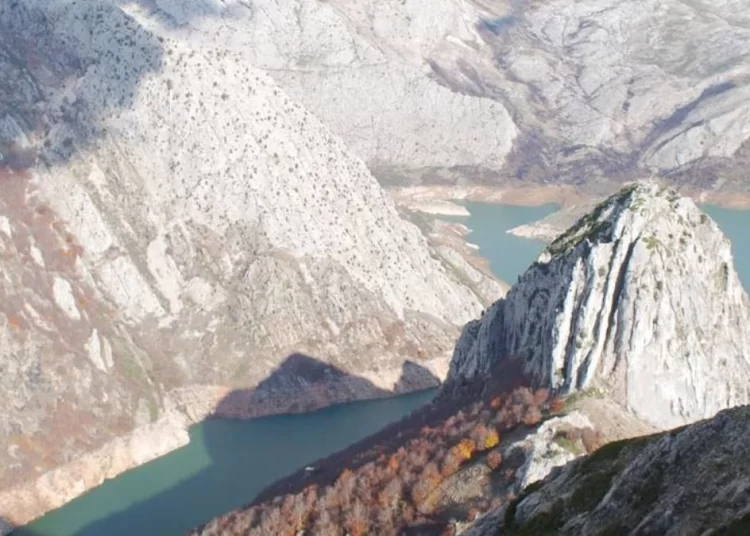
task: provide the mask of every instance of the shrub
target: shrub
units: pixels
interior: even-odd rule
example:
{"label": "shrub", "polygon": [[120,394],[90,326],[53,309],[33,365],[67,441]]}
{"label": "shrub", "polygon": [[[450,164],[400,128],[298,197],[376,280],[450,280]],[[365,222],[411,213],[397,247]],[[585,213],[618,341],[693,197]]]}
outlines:
{"label": "shrub", "polygon": [[423,479],[419,479],[412,488],[411,493],[411,498],[414,504],[418,505],[426,499],[433,487],[432,483]]}
{"label": "shrub", "polygon": [[533,426],[539,423],[542,419],[542,415],[540,410],[537,406],[533,405],[528,407],[525,412],[523,416],[523,423],[527,426]]}
{"label": "shrub", "polygon": [[494,471],[499,468],[503,461],[503,457],[501,453],[497,451],[493,451],[488,454],[485,461],[488,467]]}
{"label": "shrub", "polygon": [[459,455],[460,459],[466,460],[470,460],[473,454],[476,449],[476,444],[473,440],[469,439],[463,439],[456,447],[456,453]]}
{"label": "shrub", "polygon": [[445,457],[441,469],[441,475],[446,478],[452,475],[457,471],[461,464],[461,460],[458,454],[452,449]]}
{"label": "shrub", "polygon": [[344,526],[352,536],[364,536],[368,531],[369,525],[367,508],[360,501],[355,501],[351,509],[349,509],[345,516]]}
{"label": "shrub", "polygon": [[548,401],[549,397],[550,397],[550,393],[549,389],[545,388],[540,388],[535,391],[534,396],[534,405],[541,405]]}
{"label": "shrub", "polygon": [[378,497],[378,502],[381,508],[386,509],[386,508],[395,507],[398,503],[402,496],[403,490],[401,482],[397,479],[393,479],[386,485],[384,489],[379,492]]}
{"label": "shrub", "polygon": [[561,398],[557,397],[550,402],[549,406],[549,410],[551,414],[555,415],[563,413],[565,409],[565,401]]}
{"label": "shrub", "polygon": [[389,460],[387,466],[388,470],[395,474],[398,471],[400,464],[398,457],[396,455],[392,455]]}
{"label": "shrub", "polygon": [[500,439],[499,435],[496,430],[493,429],[488,432],[484,439],[484,449],[487,450],[493,448],[499,444]]}

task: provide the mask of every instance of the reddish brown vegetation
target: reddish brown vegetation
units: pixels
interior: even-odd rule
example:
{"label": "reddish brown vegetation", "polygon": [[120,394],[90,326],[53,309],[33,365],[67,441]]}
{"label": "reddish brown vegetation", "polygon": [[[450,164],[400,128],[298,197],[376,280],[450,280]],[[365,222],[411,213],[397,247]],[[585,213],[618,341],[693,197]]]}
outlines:
{"label": "reddish brown vegetation", "polygon": [[492,451],[494,452],[489,453],[485,460],[487,464],[490,469],[495,470],[499,468],[502,463],[503,459],[502,454],[496,451]]}
{"label": "reddish brown vegetation", "polygon": [[[440,510],[438,489],[445,479],[449,478],[463,465],[475,462],[484,463],[500,478],[512,479],[515,473],[497,449],[501,437],[520,426],[530,426],[539,422],[548,410],[549,392],[545,390],[532,391],[519,385],[519,378],[513,386],[511,379],[491,393],[486,393],[479,402],[469,388],[463,396],[441,397],[429,406],[363,442],[316,464],[318,472],[312,475],[300,473],[276,484],[258,497],[256,504],[242,513],[243,522],[235,524],[248,534],[284,534],[302,530],[329,535],[400,534],[412,527],[420,527],[420,534],[426,534],[423,527],[430,527],[430,535],[452,534],[448,515]],[[483,510],[501,504],[503,499],[496,498],[490,503],[489,499],[473,505],[463,515],[473,518]],[[510,394],[496,395],[501,389]]]}
{"label": "reddish brown vegetation", "polygon": [[556,415],[562,413],[565,409],[565,403],[564,399],[560,398],[555,398],[550,402],[549,406],[549,410],[551,414]]}

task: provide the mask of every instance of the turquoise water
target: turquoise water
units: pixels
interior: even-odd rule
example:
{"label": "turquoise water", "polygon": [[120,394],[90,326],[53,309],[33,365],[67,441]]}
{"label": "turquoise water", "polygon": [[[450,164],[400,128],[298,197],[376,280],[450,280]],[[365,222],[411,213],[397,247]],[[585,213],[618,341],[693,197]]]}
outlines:
{"label": "turquoise water", "polygon": [[[211,420],[192,427],[189,445],[113,479],[14,534],[18,536],[118,536],[146,535],[165,536],[178,535],[216,516],[247,503],[266,486],[311,462],[339,450],[397,420],[428,401],[433,396],[434,390],[385,399],[347,404],[307,414],[278,416],[248,421]],[[543,244],[509,235],[506,231],[516,226],[543,218],[556,210],[555,204],[529,208],[473,203],[466,203],[471,216],[466,218],[444,218],[465,223],[471,230],[467,240],[480,246],[480,255],[488,259],[494,275],[512,284],[544,248]],[[702,206],[732,240],[737,269],[746,288],[750,288],[750,211],[732,211]]]}
{"label": "turquoise water", "polygon": [[391,398],[338,405],[307,414],[277,416],[245,421],[209,420],[193,427],[190,432],[190,444],[156,460],[120,475],[22,529],[15,531],[13,536],[161,536],[180,535],[200,524],[247,503],[265,487],[303,466],[344,448],[408,414],[431,399],[435,391],[429,390]]}
{"label": "turquoise water", "polygon": [[444,218],[463,223],[472,230],[467,238],[468,241],[479,246],[479,254],[489,261],[491,271],[495,276],[509,284],[514,284],[520,276],[538,256],[544,248],[544,243],[517,237],[506,232],[512,228],[539,220],[557,211],[560,206],[551,204],[534,207],[523,207],[478,203],[465,203],[464,205],[470,213],[469,217],[458,217]]}
{"label": "turquoise water", "polygon": [[700,208],[705,211],[711,218],[715,220],[724,233],[730,238],[732,245],[732,250],[735,261],[735,267],[738,273],[740,279],[746,291],[750,292],[750,211],[729,210],[709,205],[704,205]]}
{"label": "turquoise water", "polygon": [[[478,203],[465,203],[464,205],[470,213],[469,217],[459,217],[443,218],[453,221],[460,221],[472,229],[466,240],[479,246],[480,255],[489,260],[493,275],[512,285],[544,249],[544,244],[510,235],[505,232],[519,225],[539,220],[556,211],[559,206],[552,204],[535,207],[519,207]],[[703,204],[700,208],[714,220],[731,241],[736,270],[745,289],[750,293],[750,211],[730,210]]]}
{"label": "turquoise water", "polygon": [[[265,487],[308,463],[342,449],[404,416],[430,399],[434,393],[430,391],[385,399],[340,405],[309,414],[277,416],[249,421],[211,420],[191,428],[189,445],[117,477],[24,528],[15,532],[16,536],[84,536],[181,535],[191,528],[248,502]],[[460,219],[474,230],[468,239],[481,246],[481,254],[489,258],[492,268],[499,277],[513,281],[540,252],[543,245],[505,234],[508,229],[543,217],[555,210],[554,206],[529,208],[468,204],[472,217]]]}

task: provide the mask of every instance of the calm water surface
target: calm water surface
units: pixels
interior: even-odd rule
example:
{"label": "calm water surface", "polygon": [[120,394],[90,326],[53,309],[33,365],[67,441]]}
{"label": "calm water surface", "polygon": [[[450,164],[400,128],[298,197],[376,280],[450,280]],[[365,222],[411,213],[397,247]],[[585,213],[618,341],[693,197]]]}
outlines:
{"label": "calm water surface", "polygon": [[301,415],[284,415],[244,421],[210,420],[193,427],[190,432],[190,444],[154,461],[122,474],[13,534],[27,536],[149,536],[182,535],[195,526],[247,503],[266,486],[311,462],[341,449],[373,433],[429,401],[435,394],[434,389],[391,398],[340,405]]}
{"label": "calm water surface", "polygon": [[[87,536],[178,535],[216,516],[247,503],[266,486],[305,465],[341,449],[399,419],[426,402],[435,394],[433,390],[386,399],[346,404],[303,415],[278,416],[248,421],[212,420],[191,428],[189,445],[113,479],[14,534],[20,536]],[[467,239],[480,247],[480,254],[489,260],[491,269],[496,276],[512,284],[543,249],[543,244],[516,237],[505,232],[511,228],[543,218],[557,209],[556,204],[530,208],[467,203],[471,216],[466,218],[444,218],[464,223],[472,230]],[[732,240],[737,269],[746,288],[750,288],[750,211],[732,211],[707,206],[703,207]]]}
{"label": "calm water surface", "polygon": [[512,285],[544,249],[544,243],[518,237],[506,232],[514,227],[539,220],[557,211],[559,206],[552,203],[536,207],[522,207],[477,203],[464,203],[471,216],[460,219],[471,231],[467,238],[468,241],[479,246],[479,254],[489,261],[491,270],[494,275],[507,283]]}
{"label": "calm water surface", "polygon": [[715,220],[724,233],[729,237],[732,243],[732,250],[735,261],[735,267],[738,273],[740,279],[746,291],[750,292],[750,211],[729,210],[709,205],[704,205],[700,208],[705,211],[711,218]]}

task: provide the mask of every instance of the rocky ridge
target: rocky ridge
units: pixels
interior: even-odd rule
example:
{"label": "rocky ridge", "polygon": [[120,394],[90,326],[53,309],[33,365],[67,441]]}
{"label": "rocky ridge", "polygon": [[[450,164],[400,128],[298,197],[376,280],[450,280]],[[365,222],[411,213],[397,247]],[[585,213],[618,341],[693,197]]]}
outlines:
{"label": "rocky ridge", "polygon": [[[357,527],[376,532],[386,525],[381,493],[400,493],[401,510],[387,512],[406,533],[425,535],[455,533],[471,535],[497,534],[498,528],[512,534],[543,534],[564,529],[569,534],[597,534],[609,526],[631,533],[638,524],[660,534],[673,515],[687,527],[692,518],[685,514],[694,502],[702,513],[707,502],[668,486],[662,476],[687,470],[697,457],[708,452],[710,435],[703,423],[691,428],[680,449],[655,451],[621,450],[624,445],[640,445],[679,433],[628,440],[702,419],[726,408],[747,403],[748,300],[733,271],[729,244],[714,222],[689,200],[652,181],[633,183],[600,204],[554,241],[505,297],[468,325],[456,346],[448,382],[433,403],[367,441],[314,464],[326,473],[320,481],[308,479],[301,471],[268,488],[249,506],[221,517],[195,530],[194,534],[266,534],[290,508],[300,513],[297,529],[315,531],[325,522],[352,523],[352,517],[337,518],[343,506],[333,498],[344,489],[356,499]],[[732,465],[726,464],[741,441],[741,424],[732,427],[731,447],[723,451],[709,480],[720,487]],[[732,503],[719,525],[739,512],[742,476],[721,491]],[[634,452],[639,457],[637,475],[629,482],[631,457],[609,465],[612,452]],[[665,489],[665,505],[646,506]],[[463,457],[457,469],[449,462],[454,451]],[[649,500],[632,506],[642,487]],[[607,489],[626,489],[610,499]],[[700,324],[704,317],[715,319],[716,325]],[[456,445],[447,454],[440,449],[447,443]],[[588,329],[594,341],[578,336]],[[517,385],[537,385],[535,392]],[[499,433],[488,442],[486,431]],[[669,508],[681,504],[681,514]]]}
{"label": "rocky ridge", "polygon": [[468,324],[456,345],[449,379],[479,379],[504,359],[519,360],[538,382],[567,394],[593,386],[605,388],[622,405],[656,427],[664,429],[706,418],[725,408],[748,403],[750,336],[746,328],[750,313],[750,304],[734,270],[730,244],[715,223],[689,200],[653,182],[635,183],[606,200],[551,244],[506,296],[486,311],[481,318]]}
{"label": "rocky ridge", "polygon": [[620,441],[606,445],[593,454],[555,470],[544,480],[528,488],[511,504],[482,518],[462,533],[466,536],[482,536],[499,533],[513,535],[551,533],[563,535],[615,534],[661,534],[665,535],[746,534],[750,526],[750,512],[747,507],[749,451],[746,447],[750,408],[744,407],[722,411],[713,418],[668,432]]}
{"label": "rocky ridge", "polygon": [[457,327],[503,291],[479,272],[471,275],[489,295],[481,295],[461,281],[461,270],[429,244],[418,228],[404,220],[360,159],[261,70],[240,61],[229,49],[187,38],[172,24],[144,11],[143,5],[103,1],[32,1],[0,4],[0,185],[0,254],[4,260],[0,287],[0,391],[11,406],[0,415],[0,517],[18,526],[109,477],[186,442],[185,426],[210,414],[232,390],[242,394],[232,398],[231,415],[244,417],[282,411],[302,411],[335,402],[430,386],[445,374]]}
{"label": "rocky ridge", "polygon": [[666,175],[675,185],[688,185],[697,190],[748,191],[744,171],[748,163],[750,98],[750,27],[747,0],[707,2],[586,0],[574,3],[558,0],[549,2],[464,0],[412,0],[397,2],[295,0],[281,4],[268,0],[188,3],[160,0],[141,4],[140,10],[186,38],[211,42],[227,48],[241,60],[267,71],[281,86],[318,116],[362,158],[381,180],[390,184],[473,182],[505,185],[512,177],[523,183],[566,182],[595,190],[598,183],[615,184],[655,172]]}

